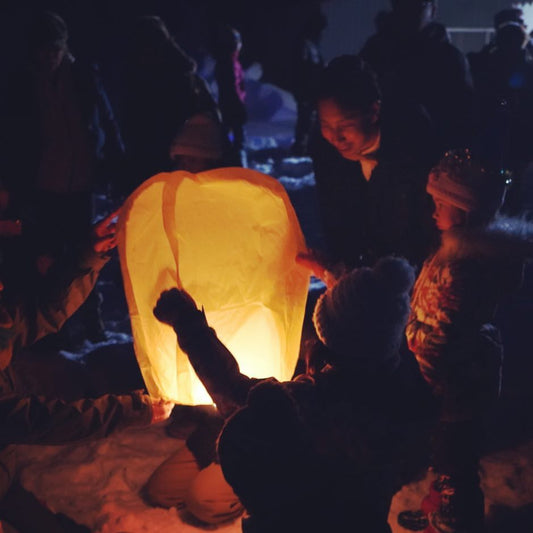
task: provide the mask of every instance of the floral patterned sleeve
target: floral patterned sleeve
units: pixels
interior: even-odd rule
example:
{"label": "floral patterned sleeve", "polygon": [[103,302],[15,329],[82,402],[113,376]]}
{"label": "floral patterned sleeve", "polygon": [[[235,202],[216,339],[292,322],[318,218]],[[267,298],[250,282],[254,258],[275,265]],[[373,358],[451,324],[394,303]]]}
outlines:
{"label": "floral patterned sleeve", "polygon": [[482,305],[483,295],[481,291],[481,272],[473,261],[462,261],[441,263],[434,257],[426,262],[417,280],[413,294],[411,315],[406,332],[409,347],[416,357],[425,378],[431,383],[439,382],[446,374],[447,369],[461,354],[459,347],[464,340],[476,334],[483,321],[481,315],[486,306]]}

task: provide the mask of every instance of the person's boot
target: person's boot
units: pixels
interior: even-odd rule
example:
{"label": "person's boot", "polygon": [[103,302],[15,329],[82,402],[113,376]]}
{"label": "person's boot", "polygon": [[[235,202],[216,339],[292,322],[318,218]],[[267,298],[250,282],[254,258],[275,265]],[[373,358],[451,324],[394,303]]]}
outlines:
{"label": "person's boot", "polygon": [[447,477],[441,489],[441,503],[437,510],[428,514],[430,532],[443,533],[481,533],[485,532],[484,523],[484,498],[477,479],[466,479],[459,480]]}
{"label": "person's boot", "polygon": [[410,510],[402,511],[398,516],[398,524],[405,529],[412,531],[419,531],[425,533],[438,533],[430,523],[429,516],[439,510],[441,503],[441,494],[448,478],[441,475],[431,483],[428,494],[423,499],[419,510]]}

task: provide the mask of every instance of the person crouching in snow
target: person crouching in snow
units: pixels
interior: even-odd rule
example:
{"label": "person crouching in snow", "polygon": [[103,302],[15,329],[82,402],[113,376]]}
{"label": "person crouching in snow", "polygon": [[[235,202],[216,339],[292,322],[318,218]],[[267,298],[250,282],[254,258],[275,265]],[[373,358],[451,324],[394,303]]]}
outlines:
{"label": "person crouching in snow", "polygon": [[179,344],[226,421],[218,439],[218,456],[222,473],[246,509],[242,531],[257,533],[302,533],[347,530],[352,527],[366,533],[391,533],[387,520],[391,499],[399,488],[425,469],[431,422],[435,413],[431,393],[414,359],[401,356],[399,350],[410,308],[409,292],[414,281],[414,271],[405,259],[388,257],[379,261],[374,268],[359,268],[345,275],[321,296],[314,311],[314,322],[320,339],[309,358],[306,372],[287,382],[280,382],[273,378],[253,379],[241,373],[235,359],[208,325],[205,315],[186,291],[174,289],[162,293],[154,311],[156,318],[174,327]]}
{"label": "person crouching in snow", "polygon": [[497,212],[503,200],[505,187],[498,173],[484,168],[468,150],[449,151],[430,173],[426,189],[435,202],[434,218],[441,233],[440,249],[426,260],[415,284],[412,300],[412,311],[406,330],[409,348],[415,355],[424,377],[440,402],[440,419],[433,440],[433,467],[437,476],[429,496],[424,500],[421,511],[400,513],[399,522],[403,527],[430,532],[461,532],[476,533],[484,531],[484,498],[480,487],[478,470],[481,450],[483,419],[499,395],[501,382],[502,348],[498,331],[492,323],[497,306],[505,294],[521,286],[524,259],[533,253],[533,227],[522,220],[501,218]]}
{"label": "person crouching in snow", "polygon": [[[162,420],[168,416],[171,406],[170,402],[153,402],[149,396],[138,391],[123,395],[108,395],[94,399],[84,399],[69,403],[57,399],[22,395],[17,392],[16,379],[11,363],[20,351],[46,335],[57,331],[85,300],[93,288],[100,271],[110,258],[109,254],[116,245],[114,220],[117,214],[113,213],[93,227],[91,239],[85,247],[81,247],[79,257],[69,259],[69,264],[54,264],[34,293],[18,293],[0,278],[0,519],[14,526],[21,533],[44,531],[48,533],[60,533],[65,531],[61,521],[43,506],[18,483],[16,473],[16,444],[60,444],[105,436],[118,428],[130,425],[145,425]],[[7,262],[9,257],[4,257],[0,249],[0,257]]]}

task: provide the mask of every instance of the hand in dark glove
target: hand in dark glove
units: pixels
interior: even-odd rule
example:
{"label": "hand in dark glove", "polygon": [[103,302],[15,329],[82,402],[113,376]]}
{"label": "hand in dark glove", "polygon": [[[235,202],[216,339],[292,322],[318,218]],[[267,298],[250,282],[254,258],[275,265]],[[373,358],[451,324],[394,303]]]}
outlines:
{"label": "hand in dark glove", "polygon": [[194,300],[185,290],[175,288],[162,292],[153,311],[156,318],[162,322],[174,326],[189,321],[199,313],[198,309]]}

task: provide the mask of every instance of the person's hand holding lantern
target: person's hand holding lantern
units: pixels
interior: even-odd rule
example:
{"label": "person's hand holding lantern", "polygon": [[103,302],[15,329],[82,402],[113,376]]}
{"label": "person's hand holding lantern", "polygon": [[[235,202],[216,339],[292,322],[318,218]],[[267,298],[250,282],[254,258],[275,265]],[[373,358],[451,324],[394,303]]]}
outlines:
{"label": "person's hand holding lantern", "polygon": [[119,213],[119,209],[117,209],[98,222],[93,225],[91,236],[92,247],[95,253],[106,253],[115,248],[117,244],[116,233],[117,220]]}

